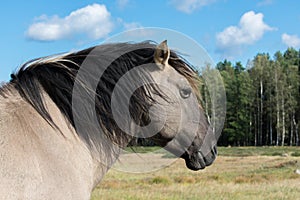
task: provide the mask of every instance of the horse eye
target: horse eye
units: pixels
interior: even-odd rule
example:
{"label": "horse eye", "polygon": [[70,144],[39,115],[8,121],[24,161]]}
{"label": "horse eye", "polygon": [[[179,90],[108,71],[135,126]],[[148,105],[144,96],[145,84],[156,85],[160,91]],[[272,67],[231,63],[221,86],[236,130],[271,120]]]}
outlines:
{"label": "horse eye", "polygon": [[185,99],[189,97],[192,91],[191,92],[191,88],[184,88],[186,89],[181,89],[180,92],[181,97]]}

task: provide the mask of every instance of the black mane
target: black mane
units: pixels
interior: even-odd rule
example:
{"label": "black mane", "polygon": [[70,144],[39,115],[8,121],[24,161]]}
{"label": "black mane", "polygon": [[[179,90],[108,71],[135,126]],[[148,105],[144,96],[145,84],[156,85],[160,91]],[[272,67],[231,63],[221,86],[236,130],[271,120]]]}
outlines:
{"label": "black mane", "polygon": [[[134,44],[126,43],[108,44],[90,48],[78,52],[33,60],[25,64],[15,73],[11,75],[11,80],[9,84],[16,89],[25,100],[32,105],[39,114],[53,126],[56,127],[45,105],[43,98],[43,90],[50,97],[70,123],[75,129],[74,114],[81,114],[72,112],[72,95],[76,77],[81,65],[93,50],[97,49],[97,55],[93,57],[93,65],[97,68],[105,67],[104,65],[105,56],[120,54],[121,56],[114,60],[106,69],[101,77],[95,77],[91,74],[91,81],[97,81],[98,84],[95,99],[91,98],[91,105],[95,105],[95,109],[99,119],[101,127],[109,138],[119,143],[121,139],[120,135],[122,132],[114,122],[111,110],[111,97],[114,87],[120,78],[127,72],[135,67],[148,63],[154,63],[153,57],[156,45],[148,42]],[[160,92],[159,88],[154,84],[149,84],[137,90],[131,98],[132,105],[130,108],[130,112],[137,123],[142,124],[147,123],[147,109],[153,101],[149,95],[149,91],[155,92],[163,96]],[[178,72],[187,78],[196,91],[198,90],[196,80],[196,76],[190,65],[178,56],[175,52],[171,51],[171,56],[169,62]],[[90,129],[85,133],[77,133],[89,143],[95,139],[97,133],[97,129]],[[148,82],[151,77],[141,75],[141,77],[136,77]],[[82,89],[86,92],[87,96],[91,95],[89,90],[83,84]],[[4,92],[0,90],[0,95],[4,96]],[[92,131],[95,135],[91,136]]]}

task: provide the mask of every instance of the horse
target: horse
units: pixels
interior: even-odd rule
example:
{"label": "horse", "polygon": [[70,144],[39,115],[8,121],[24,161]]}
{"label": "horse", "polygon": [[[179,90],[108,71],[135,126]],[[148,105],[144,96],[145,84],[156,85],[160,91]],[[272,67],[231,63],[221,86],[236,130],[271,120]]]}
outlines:
{"label": "horse", "polygon": [[91,193],[118,158],[121,152],[134,138],[147,138],[175,155],[184,159],[187,167],[192,170],[200,170],[212,164],[216,157],[216,140],[201,106],[199,90],[199,76],[192,66],[176,52],[169,49],[166,40],[159,44],[149,41],[135,43],[117,43],[103,44],[79,51],[34,59],[26,63],[11,75],[11,80],[1,85],[0,91],[0,195],[2,199],[10,200],[15,199],[29,200],[44,199],[90,199]]}

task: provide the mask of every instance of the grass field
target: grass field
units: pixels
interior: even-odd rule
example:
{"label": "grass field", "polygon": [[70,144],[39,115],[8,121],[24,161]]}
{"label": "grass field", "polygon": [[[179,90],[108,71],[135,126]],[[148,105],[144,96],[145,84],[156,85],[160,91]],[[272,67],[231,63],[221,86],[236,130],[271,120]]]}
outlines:
{"label": "grass field", "polygon": [[[95,190],[92,196],[92,200],[118,200],[122,199],[127,200],[141,200],[145,199],[158,200],[168,199],[171,200],[194,199],[206,200],[215,199],[220,200],[239,199],[246,200],[273,199],[271,200],[280,199],[295,200],[300,199],[300,175],[296,174],[295,170],[300,168],[300,147],[262,147],[258,148],[252,147],[240,147],[224,148],[219,148],[219,156],[212,166],[208,167],[204,170],[195,172],[186,168],[183,160],[179,159],[169,166],[155,172],[135,174],[122,172],[112,169],[109,172],[101,183]],[[170,159],[168,155],[158,153],[154,158],[164,160]],[[140,148],[133,151],[142,152],[153,151],[155,148]],[[133,159],[132,164],[135,164]]]}

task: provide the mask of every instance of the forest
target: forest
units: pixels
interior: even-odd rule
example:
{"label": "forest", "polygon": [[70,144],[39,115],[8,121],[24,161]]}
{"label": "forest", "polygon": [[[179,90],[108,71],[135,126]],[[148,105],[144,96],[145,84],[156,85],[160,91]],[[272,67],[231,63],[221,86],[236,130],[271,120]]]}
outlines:
{"label": "forest", "polygon": [[[244,66],[239,62],[234,64],[227,60],[217,63],[216,68],[222,77],[226,93],[226,117],[222,133],[217,144],[223,146],[300,146],[300,140],[299,125],[300,119],[300,52],[293,48],[289,48],[284,52],[278,51],[272,56],[267,53],[259,53]],[[205,84],[201,90],[204,102],[208,95],[205,91]],[[208,106],[203,108],[208,110]]]}
{"label": "forest", "polygon": [[[289,48],[284,52],[277,51],[272,57],[267,53],[258,53],[253,59],[248,61],[247,65],[243,66],[241,62],[233,63],[227,60],[217,63],[215,67],[208,66],[200,72],[198,72],[202,83],[200,87],[202,106],[209,121],[212,127],[218,125],[222,128],[218,142],[218,146],[300,146],[300,52],[293,48]],[[206,82],[207,79],[214,79],[216,69],[222,80],[218,84],[224,85],[226,96],[226,110],[224,124],[220,124],[224,121],[218,119],[218,116],[213,117],[215,112],[218,112],[218,101],[212,103],[211,96],[219,94],[210,94]],[[131,145],[154,146],[155,144],[151,140],[141,138],[132,141]],[[203,78],[205,73],[210,74],[206,80]],[[207,73],[211,71],[215,72]],[[219,125],[218,121],[221,121]]]}

